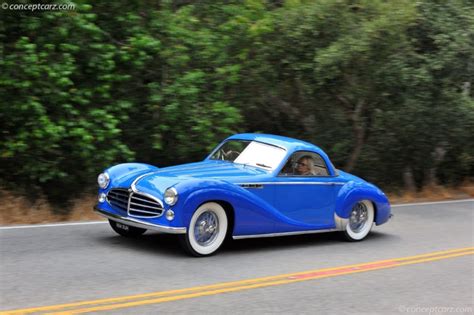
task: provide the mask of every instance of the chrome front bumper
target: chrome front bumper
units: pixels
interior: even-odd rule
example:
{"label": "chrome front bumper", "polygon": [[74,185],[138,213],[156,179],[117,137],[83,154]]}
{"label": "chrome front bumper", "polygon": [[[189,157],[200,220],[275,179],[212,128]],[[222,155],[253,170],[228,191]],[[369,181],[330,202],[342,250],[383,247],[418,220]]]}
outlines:
{"label": "chrome front bumper", "polygon": [[99,214],[111,220],[127,225],[140,228],[151,230],[158,231],[171,234],[186,234],[186,227],[181,227],[177,228],[153,224],[136,219],[128,217],[124,217],[119,215],[110,213],[103,210],[96,206],[94,206],[94,210]]}

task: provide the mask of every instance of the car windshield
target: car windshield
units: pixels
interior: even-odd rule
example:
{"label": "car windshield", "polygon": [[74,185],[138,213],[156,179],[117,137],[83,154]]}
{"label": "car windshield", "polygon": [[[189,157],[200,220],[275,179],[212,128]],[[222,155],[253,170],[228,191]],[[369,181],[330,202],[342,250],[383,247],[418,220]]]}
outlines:
{"label": "car windshield", "polygon": [[224,143],[217,149],[215,151],[210,158],[214,160],[222,160],[242,164],[254,166],[268,170],[274,170],[282,161],[286,154],[286,150],[282,148],[275,146],[255,141],[231,140]]}

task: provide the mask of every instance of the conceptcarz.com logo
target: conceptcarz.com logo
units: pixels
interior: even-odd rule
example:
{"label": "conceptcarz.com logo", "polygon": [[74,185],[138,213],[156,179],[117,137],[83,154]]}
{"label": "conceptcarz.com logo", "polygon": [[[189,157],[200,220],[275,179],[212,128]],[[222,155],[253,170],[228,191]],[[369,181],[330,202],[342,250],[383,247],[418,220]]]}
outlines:
{"label": "conceptcarz.com logo", "polygon": [[21,11],[52,11],[71,10],[75,10],[76,5],[73,3],[54,3],[46,4],[34,3],[24,4],[16,3],[12,4],[4,2],[1,6],[2,10]]}

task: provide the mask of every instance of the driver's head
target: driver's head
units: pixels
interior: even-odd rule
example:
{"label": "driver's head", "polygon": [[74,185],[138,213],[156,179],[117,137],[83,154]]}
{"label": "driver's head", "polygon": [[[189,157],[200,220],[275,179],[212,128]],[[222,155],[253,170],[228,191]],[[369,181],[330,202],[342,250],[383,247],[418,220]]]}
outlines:
{"label": "driver's head", "polygon": [[312,170],[313,168],[314,162],[311,156],[307,155],[306,155],[302,157],[296,162],[296,173],[299,175],[311,175],[313,174]]}

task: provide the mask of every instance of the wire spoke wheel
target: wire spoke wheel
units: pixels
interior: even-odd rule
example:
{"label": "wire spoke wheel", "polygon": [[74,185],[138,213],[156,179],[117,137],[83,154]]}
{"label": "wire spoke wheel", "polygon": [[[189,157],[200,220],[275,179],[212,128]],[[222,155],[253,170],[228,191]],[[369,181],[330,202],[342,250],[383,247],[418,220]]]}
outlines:
{"label": "wire spoke wheel", "polygon": [[214,212],[210,211],[206,211],[200,215],[196,221],[194,228],[194,236],[198,244],[202,246],[206,246],[214,241],[219,232],[219,221],[217,216]]}
{"label": "wire spoke wheel", "polygon": [[350,214],[346,228],[344,232],[346,239],[350,241],[359,241],[363,239],[368,235],[372,228],[374,220],[374,208],[372,202],[367,200],[363,200],[356,203],[351,210]]}
{"label": "wire spoke wheel", "polygon": [[188,253],[194,256],[207,256],[213,254],[220,248],[224,241],[227,232],[228,224],[227,214],[223,208],[218,203],[210,202],[202,205],[196,210],[191,219],[187,233],[181,236],[180,240],[183,247]]}
{"label": "wire spoke wheel", "polygon": [[349,222],[351,230],[355,232],[360,232],[367,223],[368,217],[368,213],[367,206],[363,203],[358,202],[354,207],[351,212],[351,215],[349,219]]}

